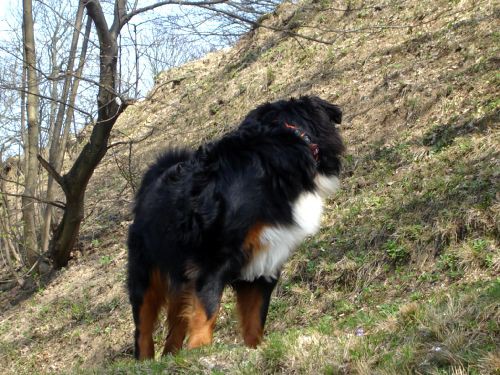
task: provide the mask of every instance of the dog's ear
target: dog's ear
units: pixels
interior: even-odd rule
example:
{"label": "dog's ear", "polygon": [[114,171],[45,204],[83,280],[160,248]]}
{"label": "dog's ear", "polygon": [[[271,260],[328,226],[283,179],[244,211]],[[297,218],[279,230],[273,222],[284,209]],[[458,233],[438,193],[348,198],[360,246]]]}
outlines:
{"label": "dog's ear", "polygon": [[330,103],[318,97],[314,96],[310,97],[310,99],[312,102],[319,106],[326,112],[328,116],[331,121],[337,124],[341,124],[342,120],[342,111],[339,106]]}

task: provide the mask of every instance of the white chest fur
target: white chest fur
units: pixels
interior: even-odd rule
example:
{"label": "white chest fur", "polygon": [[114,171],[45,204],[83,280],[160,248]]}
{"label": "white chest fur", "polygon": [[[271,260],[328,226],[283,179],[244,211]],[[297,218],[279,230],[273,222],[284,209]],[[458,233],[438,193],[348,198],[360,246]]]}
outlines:
{"label": "white chest fur", "polygon": [[260,242],[263,250],[258,252],[246,266],[242,270],[241,275],[241,279],[251,281],[262,276],[268,278],[275,278],[282,266],[302,240],[309,235],[313,235],[319,230],[323,206],[323,198],[337,190],[339,181],[337,177],[328,177],[320,175],[316,178],[316,184],[317,188],[315,192],[305,192],[301,194],[293,204],[293,224],[285,226],[270,226],[263,229],[260,235]]}

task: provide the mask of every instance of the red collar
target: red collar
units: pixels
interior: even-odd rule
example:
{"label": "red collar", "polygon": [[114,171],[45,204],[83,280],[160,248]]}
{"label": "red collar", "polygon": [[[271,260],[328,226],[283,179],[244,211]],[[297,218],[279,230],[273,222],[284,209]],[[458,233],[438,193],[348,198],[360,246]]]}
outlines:
{"label": "red collar", "polygon": [[318,165],[319,162],[319,148],[318,144],[312,142],[310,136],[304,131],[298,127],[294,125],[291,125],[285,122],[285,127],[289,129],[292,129],[296,135],[302,138],[308,145],[315,160]]}

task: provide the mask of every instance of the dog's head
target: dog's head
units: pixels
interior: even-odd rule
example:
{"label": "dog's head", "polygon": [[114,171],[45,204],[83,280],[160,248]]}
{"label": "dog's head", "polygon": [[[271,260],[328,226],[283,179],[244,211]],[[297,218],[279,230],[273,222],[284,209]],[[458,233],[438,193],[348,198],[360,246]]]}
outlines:
{"label": "dog's head", "polygon": [[283,100],[261,105],[249,113],[242,124],[257,122],[266,126],[276,127],[277,126],[284,127],[288,124],[299,129],[309,136],[312,143],[317,144],[319,149],[318,162],[318,172],[325,175],[339,175],[341,164],[340,157],[344,150],[344,146],[336,125],[341,123],[342,119],[342,111],[338,106],[330,103],[316,96],[303,96],[297,99]]}

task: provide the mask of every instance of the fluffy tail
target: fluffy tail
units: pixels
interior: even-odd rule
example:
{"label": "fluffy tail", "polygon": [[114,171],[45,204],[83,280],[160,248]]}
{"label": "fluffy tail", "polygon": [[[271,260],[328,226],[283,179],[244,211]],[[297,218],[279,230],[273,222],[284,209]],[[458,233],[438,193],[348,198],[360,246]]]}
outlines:
{"label": "fluffy tail", "polygon": [[136,199],[139,198],[151,183],[161,176],[164,171],[173,166],[181,162],[186,161],[191,158],[193,153],[191,150],[183,148],[177,148],[175,149],[168,150],[159,157],[156,162],[152,165],[144,176],[141,184],[140,188],[137,193]]}

